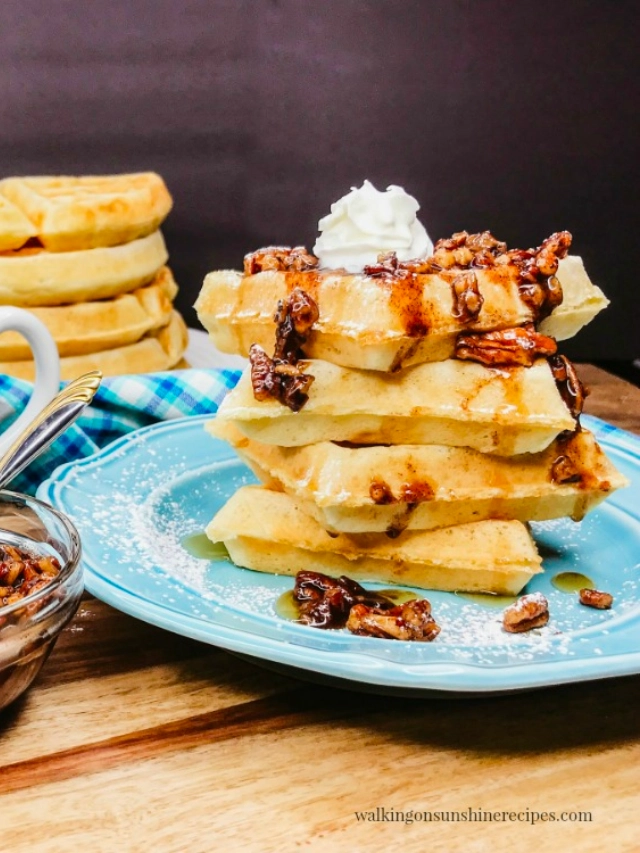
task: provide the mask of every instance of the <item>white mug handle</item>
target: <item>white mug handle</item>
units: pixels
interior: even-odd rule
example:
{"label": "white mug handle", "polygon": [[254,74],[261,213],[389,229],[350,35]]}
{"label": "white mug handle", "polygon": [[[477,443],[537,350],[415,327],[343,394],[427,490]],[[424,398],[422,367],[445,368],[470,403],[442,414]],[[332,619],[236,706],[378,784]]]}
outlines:
{"label": "white mug handle", "polygon": [[45,324],[28,311],[13,306],[1,306],[0,311],[0,332],[15,330],[24,336],[31,347],[36,371],[34,389],[28,404],[19,418],[6,430],[0,436],[0,453],[4,453],[19,434],[51,400],[58,393],[60,382],[60,363],[58,351],[55,342]]}

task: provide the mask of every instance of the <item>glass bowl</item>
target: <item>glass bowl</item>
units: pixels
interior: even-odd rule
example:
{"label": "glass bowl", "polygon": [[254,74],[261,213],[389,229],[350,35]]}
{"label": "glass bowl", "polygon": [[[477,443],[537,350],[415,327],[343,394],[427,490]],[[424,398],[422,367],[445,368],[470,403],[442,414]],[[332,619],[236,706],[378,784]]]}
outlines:
{"label": "glass bowl", "polygon": [[79,534],[71,522],[62,514],[43,502],[22,494],[0,490],[0,546],[8,544],[38,556],[54,556],[60,562],[60,572],[47,585],[11,604],[0,607],[0,710],[12,702],[28,688],[46,660],[63,628],[73,617],[83,591],[82,568],[80,562],[81,549]]}

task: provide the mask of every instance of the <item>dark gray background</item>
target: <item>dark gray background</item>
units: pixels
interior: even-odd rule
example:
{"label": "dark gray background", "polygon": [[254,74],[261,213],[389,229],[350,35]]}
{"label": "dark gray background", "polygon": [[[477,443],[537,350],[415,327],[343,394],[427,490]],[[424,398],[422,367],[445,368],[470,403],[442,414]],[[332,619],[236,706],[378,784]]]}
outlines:
{"label": "dark gray background", "polygon": [[434,239],[460,229],[490,230],[513,246],[536,245],[553,230],[569,229],[592,277],[613,301],[610,309],[562,350],[575,358],[637,358],[638,136],[638,36],[640,3],[530,0],[368,0],[188,0],[184,2],[53,0],[2,0],[0,7],[0,122],[3,174],[116,172],[155,169],[165,177],[176,203],[164,229],[181,293],[178,304],[192,326],[198,324],[191,306],[208,269],[241,265],[243,253],[268,243],[314,243],[317,219],[328,211],[330,203],[367,177],[380,187],[400,183],[422,203],[421,218]]}

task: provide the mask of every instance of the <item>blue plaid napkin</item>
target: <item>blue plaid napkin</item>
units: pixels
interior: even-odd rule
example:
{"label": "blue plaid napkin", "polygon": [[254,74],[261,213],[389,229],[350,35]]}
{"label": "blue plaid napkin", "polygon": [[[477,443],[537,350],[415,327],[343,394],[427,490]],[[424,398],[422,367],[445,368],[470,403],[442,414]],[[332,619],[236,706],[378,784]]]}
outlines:
{"label": "blue plaid napkin", "polygon": [[[239,371],[219,369],[190,369],[186,370],[104,378],[92,403],[72,425],[48,449],[9,484],[10,489],[33,495],[42,481],[48,478],[57,465],[90,455],[122,435],[158,421],[203,414],[214,414],[226,392],[235,385],[240,375]],[[0,429],[6,429],[24,408],[33,389],[30,383],[0,374],[0,399],[13,411],[0,424]]]}

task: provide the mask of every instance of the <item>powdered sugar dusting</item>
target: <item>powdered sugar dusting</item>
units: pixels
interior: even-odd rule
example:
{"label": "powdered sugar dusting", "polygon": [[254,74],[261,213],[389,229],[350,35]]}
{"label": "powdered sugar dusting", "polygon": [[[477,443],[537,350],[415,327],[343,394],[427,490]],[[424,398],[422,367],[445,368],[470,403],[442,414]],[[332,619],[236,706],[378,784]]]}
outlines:
{"label": "powdered sugar dusting", "polygon": [[[546,573],[533,579],[526,592],[544,595],[549,601],[550,620],[547,626],[522,634],[509,634],[502,628],[502,610],[469,602],[451,593],[419,591],[432,602],[434,617],[443,630],[433,643],[406,643],[354,636],[344,632],[323,632],[282,620],[274,609],[279,596],[293,586],[292,578],[262,574],[235,567],[226,560],[216,562],[191,555],[183,545],[185,537],[201,532],[217,510],[239,486],[255,479],[228,449],[212,452],[217,443],[203,432],[160,442],[152,431],[137,439],[134,454],[126,443],[97,464],[68,471],[64,485],[65,509],[78,524],[93,571],[121,589],[175,612],[257,635],[315,649],[356,652],[402,665],[427,665],[439,660],[486,667],[524,665],[530,662],[609,655],[620,627],[638,613],[640,568],[637,558],[637,521],[614,507],[591,514],[580,526],[565,519],[531,525],[544,558]],[[559,571],[579,571],[593,577],[599,587],[614,595],[614,607],[608,612],[581,607],[577,597],[552,588],[550,578]]]}

